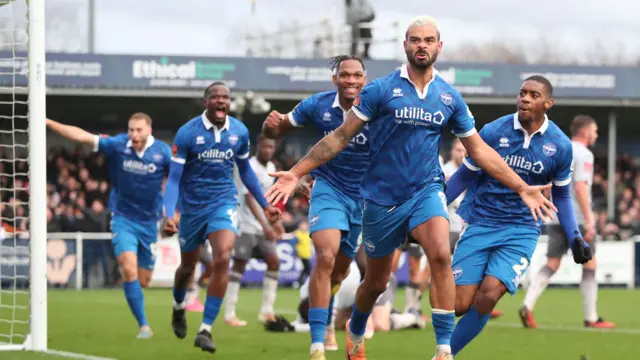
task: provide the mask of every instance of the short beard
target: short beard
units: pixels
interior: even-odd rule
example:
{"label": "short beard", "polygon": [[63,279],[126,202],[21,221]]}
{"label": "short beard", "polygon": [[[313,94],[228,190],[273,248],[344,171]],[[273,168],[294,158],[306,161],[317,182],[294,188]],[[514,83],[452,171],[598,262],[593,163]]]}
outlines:
{"label": "short beard", "polygon": [[429,59],[425,62],[418,62],[415,58],[415,54],[417,53],[411,54],[407,52],[406,53],[407,59],[408,61],[414,68],[422,70],[426,70],[436,62],[438,55],[437,51],[432,54],[429,54]]}

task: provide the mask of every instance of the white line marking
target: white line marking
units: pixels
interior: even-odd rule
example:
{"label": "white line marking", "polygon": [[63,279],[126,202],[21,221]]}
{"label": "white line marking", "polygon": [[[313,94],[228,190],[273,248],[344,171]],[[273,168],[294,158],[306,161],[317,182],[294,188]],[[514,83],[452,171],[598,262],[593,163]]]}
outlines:
{"label": "white line marking", "polygon": [[63,351],[57,350],[51,350],[51,349],[46,351],[46,353],[63,357],[70,358],[85,360],[116,360],[118,359],[102,357],[70,352]]}

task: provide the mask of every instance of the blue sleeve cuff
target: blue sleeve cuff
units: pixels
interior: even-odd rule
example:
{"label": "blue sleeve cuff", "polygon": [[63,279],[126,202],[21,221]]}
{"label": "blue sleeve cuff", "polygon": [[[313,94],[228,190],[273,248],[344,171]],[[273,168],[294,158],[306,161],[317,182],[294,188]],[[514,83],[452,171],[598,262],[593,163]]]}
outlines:
{"label": "blue sleeve cuff", "polygon": [[479,177],[480,172],[471,170],[464,163],[450,178],[448,182],[446,188],[445,193],[447,200],[447,205],[451,204],[454,201]]}
{"label": "blue sleeve cuff", "polygon": [[176,204],[178,199],[179,193],[179,187],[180,181],[184,167],[184,164],[172,161],[170,165],[169,174],[165,188],[164,196],[163,201],[164,203],[165,213],[168,218],[173,218],[175,213]]}
{"label": "blue sleeve cuff", "polygon": [[558,219],[564,230],[565,234],[571,245],[576,237],[582,238],[575,215],[575,211],[571,197],[570,190],[570,186],[567,185],[563,186],[554,186],[552,188],[552,198],[554,204],[558,210]]}
{"label": "blue sleeve cuff", "polygon": [[237,159],[236,163],[238,167],[240,177],[243,183],[249,192],[256,200],[263,209],[267,208],[268,206],[266,199],[257,177],[250,165],[248,158],[242,159]]}

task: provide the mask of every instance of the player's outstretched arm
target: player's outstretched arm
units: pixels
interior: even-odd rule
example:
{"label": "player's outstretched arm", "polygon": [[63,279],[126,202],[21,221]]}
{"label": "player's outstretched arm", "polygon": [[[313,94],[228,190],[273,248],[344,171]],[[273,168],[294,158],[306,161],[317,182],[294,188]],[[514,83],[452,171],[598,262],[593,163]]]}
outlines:
{"label": "player's outstretched arm", "polygon": [[485,171],[491,176],[519,194],[526,205],[531,209],[532,215],[536,221],[540,218],[544,218],[543,211],[549,218],[554,218],[553,211],[557,212],[557,210],[551,201],[543,196],[542,191],[551,187],[551,184],[543,186],[530,186],[506,164],[500,155],[492,148],[484,142],[478,133],[460,139],[473,160]]}
{"label": "player's outstretched arm", "polygon": [[480,174],[480,171],[474,171],[468,167],[464,164],[451,176],[447,182],[447,186],[445,192],[447,200],[447,205],[449,205],[459,197],[468,187],[472,185],[475,180],[477,180]]}
{"label": "player's outstretched arm", "polygon": [[63,137],[72,141],[79,143],[95,146],[96,142],[97,136],[86,131],[78,127],[74,126],[66,125],[50,119],[46,119],[46,125],[49,129]]}
{"label": "player's outstretched arm", "polygon": [[357,135],[365,125],[365,121],[362,120],[350,109],[343,124],[334,131],[323,138],[289,171],[284,171],[268,174],[279,179],[269,190],[266,194],[270,203],[275,204],[282,198],[286,202],[291,194],[295,191],[297,184],[301,177],[331,160],[347,146],[353,137]]}
{"label": "player's outstretched arm", "polygon": [[569,240],[575,262],[579,264],[584,264],[592,259],[592,250],[589,246],[583,239],[578,226],[571,196],[569,183],[563,186],[553,185],[552,189],[551,189],[553,201],[558,210],[558,218],[560,223],[563,227],[566,236]]}

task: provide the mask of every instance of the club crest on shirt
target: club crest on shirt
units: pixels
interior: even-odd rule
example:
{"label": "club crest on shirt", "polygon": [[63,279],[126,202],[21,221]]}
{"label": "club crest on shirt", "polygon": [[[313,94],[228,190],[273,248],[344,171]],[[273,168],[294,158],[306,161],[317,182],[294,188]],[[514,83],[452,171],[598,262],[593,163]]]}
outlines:
{"label": "club crest on shirt", "polygon": [[237,135],[230,135],[229,137],[229,141],[231,145],[236,145],[239,139]]}
{"label": "club crest on shirt", "polygon": [[543,145],[542,150],[544,155],[549,156],[549,157],[554,155],[557,151],[556,145],[552,143],[547,143]]}
{"label": "club crest on shirt", "polygon": [[447,106],[452,104],[452,102],[453,98],[451,94],[445,92],[440,94],[441,101]]}
{"label": "club crest on shirt", "polygon": [[161,162],[163,159],[163,155],[161,154],[154,154],[153,157],[154,161],[159,162]]}

